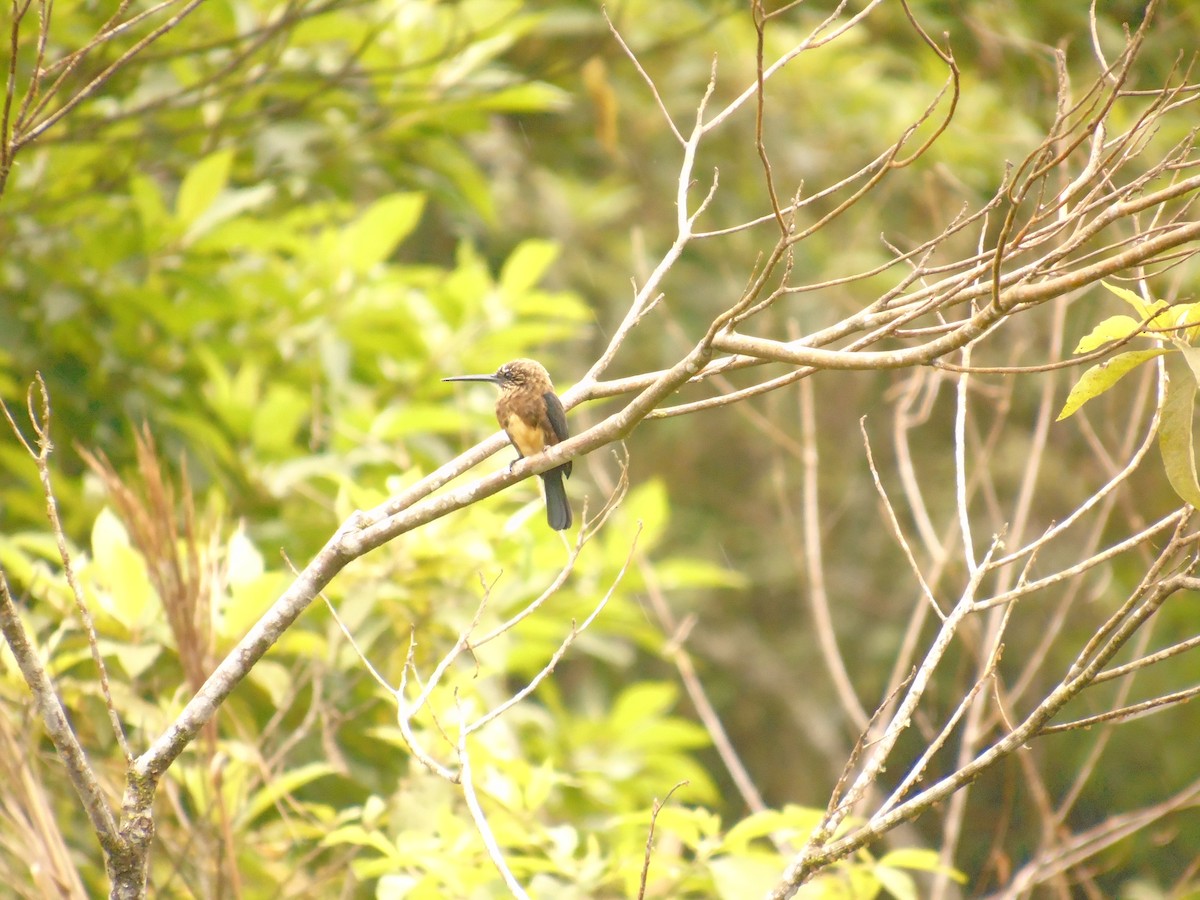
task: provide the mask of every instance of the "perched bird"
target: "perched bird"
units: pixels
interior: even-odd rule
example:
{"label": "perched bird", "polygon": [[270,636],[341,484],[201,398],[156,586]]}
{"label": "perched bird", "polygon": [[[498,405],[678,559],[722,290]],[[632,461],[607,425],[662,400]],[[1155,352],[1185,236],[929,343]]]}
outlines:
{"label": "perched bird", "polygon": [[[499,386],[500,392],[495,409],[498,422],[521,457],[536,455],[548,447],[567,439],[569,435],[564,408],[554,390],[547,369],[532,359],[518,359],[501,366],[493,375],[475,375],[448,377],[442,381],[468,381],[489,382]],[[570,476],[572,464],[568,462],[540,474],[545,490],[548,523],[553,530],[567,530],[572,525],[572,512],[567,498],[563,479]]]}

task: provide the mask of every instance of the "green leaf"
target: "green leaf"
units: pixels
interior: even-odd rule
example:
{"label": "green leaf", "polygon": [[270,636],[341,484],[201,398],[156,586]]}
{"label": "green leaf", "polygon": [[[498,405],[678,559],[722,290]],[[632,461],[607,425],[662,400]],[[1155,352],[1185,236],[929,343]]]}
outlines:
{"label": "green leaf", "polygon": [[344,265],[356,273],[363,273],[387,259],[401,242],[411,233],[418,223],[424,206],[424,196],[414,193],[396,193],[380,199],[373,204],[355,221],[342,230],[340,241]]}
{"label": "green leaf", "polygon": [[707,746],[711,740],[709,734],[701,725],[676,717],[663,716],[660,721],[648,720],[635,731],[629,731],[624,742],[626,746],[645,750],[653,754],[661,754],[669,751]]}
{"label": "green leaf", "polygon": [[[268,572],[257,578],[230,583],[230,599],[223,607],[217,620],[218,633],[222,639],[231,642],[243,636],[249,629],[270,607],[292,580],[286,572]],[[255,671],[261,668],[256,664]]]}
{"label": "green leaf", "polygon": [[[656,821],[656,832],[661,835],[669,835],[680,842],[686,847],[693,850],[710,845],[710,839],[718,833],[720,828],[720,817],[709,810],[669,802],[660,808]],[[634,827],[638,828],[638,817],[634,815],[627,818]],[[643,812],[641,822],[645,821]]]}
{"label": "green leaf", "polygon": [[668,510],[666,489],[660,481],[655,480],[646,483],[635,489],[631,490],[623,505],[623,513],[628,518],[641,523],[642,529],[638,542],[639,549],[648,551],[657,545],[664,531],[669,514]]}
{"label": "green leaf", "polygon": [[117,661],[125,674],[131,679],[137,680],[158,661],[163,651],[163,645],[156,641],[147,641],[140,643],[121,642],[100,640],[98,643],[104,658]]}
{"label": "green leaf", "polygon": [[559,88],[543,82],[530,82],[502,89],[486,97],[478,104],[481,108],[503,113],[524,112],[531,113],[567,109],[571,102],[571,95]]}
{"label": "green leaf", "polygon": [[105,610],[124,626],[134,628],[147,623],[155,606],[156,595],[149,579],[144,559],[131,545],[126,529],[117,517],[106,506],[100,513],[93,524],[92,537],[92,551],[97,580],[104,590],[101,600]]}
{"label": "green leaf", "polygon": [[[191,222],[184,237],[184,243],[190,244],[225,222],[231,220],[245,212],[261,207],[275,196],[275,188],[268,184],[261,184],[247,189],[223,191]],[[274,230],[278,229],[278,225],[273,225]]]}
{"label": "green leaf", "polygon": [[1176,366],[1177,372],[1171,374],[1162,407],[1159,431],[1159,446],[1168,480],[1179,497],[1194,507],[1200,508],[1200,484],[1197,479],[1194,441],[1192,427],[1197,381],[1192,369]]}
{"label": "green leaf", "polygon": [[1157,348],[1152,350],[1134,351],[1119,354],[1088,369],[1073,386],[1063,407],[1055,421],[1062,421],[1073,414],[1088,401],[1104,393],[1125,375],[1144,362],[1172,351],[1164,348]]}
{"label": "green leaf", "polygon": [[439,404],[413,402],[393,405],[381,411],[370,424],[369,432],[374,438],[392,440],[414,434],[462,434],[465,428],[464,415],[456,408],[452,408],[443,403]]}
{"label": "green leaf", "polygon": [[768,809],[748,816],[733,826],[726,834],[722,843],[722,850],[734,853],[742,853],[750,847],[751,842],[773,834],[780,833],[790,837],[804,837],[818,826],[824,811],[791,805],[782,810]]}
{"label": "green leaf", "polygon": [[441,174],[454,185],[453,198],[465,202],[483,219],[489,228],[495,228],[497,223],[496,205],[491,192],[491,184],[486,174],[481,171],[474,157],[464,149],[459,141],[440,138],[431,135],[427,146],[416,146],[410,151],[416,154],[415,162]]}
{"label": "green leaf", "polygon": [[558,244],[545,240],[526,240],[516,247],[504,264],[500,274],[500,286],[509,296],[522,294],[536,286],[558,255],[559,249]]}
{"label": "green leaf", "polygon": [[665,716],[678,699],[678,692],[674,685],[666,682],[641,682],[626,688],[617,699],[610,715],[610,720],[623,731],[628,732],[635,728],[650,724],[661,717]]}
{"label": "green leaf", "polygon": [[[226,220],[222,218],[214,220],[212,229],[205,232],[196,244],[196,248],[207,252],[226,251],[242,256],[248,252],[289,254],[302,257],[309,249],[308,238],[288,226],[287,222],[279,220],[264,221],[242,216]],[[262,197],[260,188],[249,188],[244,191],[226,192],[232,206],[241,208],[233,210],[239,214],[250,206],[250,201],[256,201]],[[206,220],[227,207],[224,195],[202,219]]]}
{"label": "green leaf", "polygon": [[957,881],[965,884],[965,876],[953,869],[948,869],[941,864],[938,851],[921,848],[902,848],[897,850],[889,852],[879,859],[879,865],[930,872],[946,872]]}
{"label": "green leaf", "polygon": [[885,854],[871,870],[889,893],[900,900],[915,900],[919,895],[913,880],[903,869],[944,874],[961,884],[967,883],[967,878],[962,872],[942,865],[937,851],[923,848],[903,848]]}
{"label": "green leaf", "polygon": [[334,830],[323,839],[321,843],[325,846],[349,845],[360,847],[369,847],[374,849],[384,856],[393,856],[395,852],[394,844],[379,830],[368,830],[357,824],[351,824]]}
{"label": "green leaf", "polygon": [[252,583],[264,575],[265,567],[262,555],[251,539],[246,535],[244,527],[239,526],[230,537],[226,551],[226,563],[225,578],[230,585],[236,587]]}
{"label": "green leaf", "polygon": [[672,557],[662,560],[656,567],[656,577],[662,587],[674,590],[684,588],[707,588],[720,587],[736,589],[745,589],[751,583],[745,574],[725,565],[720,565],[709,560],[683,557]]}
{"label": "green leaf", "polygon": [[764,854],[756,854],[736,857],[724,856],[714,858],[708,864],[719,900],[738,900],[742,898],[764,896],[776,885],[783,868],[777,856]]}
{"label": "green leaf", "polygon": [[202,389],[211,408],[230,431],[239,438],[248,434],[256,410],[261,402],[262,384],[269,375],[259,363],[248,358],[243,358],[240,368],[231,375],[224,360],[208,348],[197,348],[195,356],[204,367],[208,377]]}
{"label": "green leaf", "polygon": [[283,383],[274,383],[269,386],[254,415],[251,431],[251,438],[255,447],[267,456],[284,457],[295,453],[294,443],[302,425],[312,414],[312,399],[296,387]]}
{"label": "green leaf", "polygon": [[153,251],[158,249],[173,235],[175,227],[168,212],[158,187],[153,180],[146,176],[138,174],[131,177],[129,184],[130,197],[140,221],[145,251]]}
{"label": "green leaf", "polygon": [[[556,292],[537,290],[529,290],[508,298],[514,312],[519,316],[538,316],[550,319],[557,323],[572,325],[581,322],[594,322],[596,313],[578,295],[567,292]],[[576,333],[572,327],[565,332],[568,335]]]}
{"label": "green leaf", "polygon": [[264,659],[258,661],[249,673],[248,680],[269,698],[271,706],[276,708],[288,702],[290,695],[295,691],[295,678],[293,670],[289,667],[270,659]]}
{"label": "green leaf", "polygon": [[176,218],[186,228],[190,227],[213,203],[226,186],[233,161],[233,149],[219,150],[202,159],[188,171],[181,184],[176,203]]}
{"label": "green leaf", "polygon": [[885,891],[897,900],[918,900],[919,896],[915,882],[911,875],[904,871],[886,866],[878,865],[872,869],[872,873],[882,885]]}
{"label": "green leaf", "polygon": [[318,779],[337,774],[336,769],[328,763],[318,762],[289,769],[272,778],[263,789],[255,793],[239,816],[239,827],[246,827],[265,812],[286,800],[297,790]]}

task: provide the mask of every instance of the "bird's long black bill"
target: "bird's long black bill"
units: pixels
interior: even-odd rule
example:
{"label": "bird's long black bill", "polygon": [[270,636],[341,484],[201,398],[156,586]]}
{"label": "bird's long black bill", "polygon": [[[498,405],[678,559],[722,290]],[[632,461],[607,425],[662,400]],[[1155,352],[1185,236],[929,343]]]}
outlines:
{"label": "bird's long black bill", "polygon": [[497,376],[493,374],[487,375],[470,375],[446,377],[440,380],[444,382],[486,382],[498,384],[499,380]]}

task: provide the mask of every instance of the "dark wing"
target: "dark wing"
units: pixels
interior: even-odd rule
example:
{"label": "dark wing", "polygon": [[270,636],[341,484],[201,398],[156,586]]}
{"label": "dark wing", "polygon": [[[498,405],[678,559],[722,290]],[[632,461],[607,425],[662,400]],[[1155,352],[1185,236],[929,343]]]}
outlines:
{"label": "dark wing", "polygon": [[555,392],[546,392],[543,396],[546,406],[546,411],[550,424],[557,439],[554,443],[560,442],[568,438],[569,434],[564,407]]}
{"label": "dark wing", "polygon": [[[567,424],[565,410],[558,396],[551,390],[542,395],[545,402],[547,416],[552,429],[557,439],[555,443],[565,440],[570,436]],[[571,470],[571,463],[567,462],[561,467],[565,475],[569,477]]]}

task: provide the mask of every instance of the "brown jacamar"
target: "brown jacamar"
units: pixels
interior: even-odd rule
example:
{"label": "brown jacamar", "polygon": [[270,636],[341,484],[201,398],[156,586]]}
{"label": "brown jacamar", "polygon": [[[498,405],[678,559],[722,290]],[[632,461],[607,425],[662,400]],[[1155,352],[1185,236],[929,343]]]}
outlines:
{"label": "brown jacamar", "polygon": [[[501,366],[493,375],[475,375],[448,377],[442,381],[477,381],[493,383],[499,387],[500,393],[495,409],[498,422],[521,457],[536,455],[549,446],[555,445],[569,436],[564,407],[555,392],[548,373],[542,365],[532,359],[518,359]],[[572,464],[568,462],[540,474],[545,488],[548,523],[553,530],[566,530],[572,525],[572,512],[567,498],[563,479],[570,476]]]}

